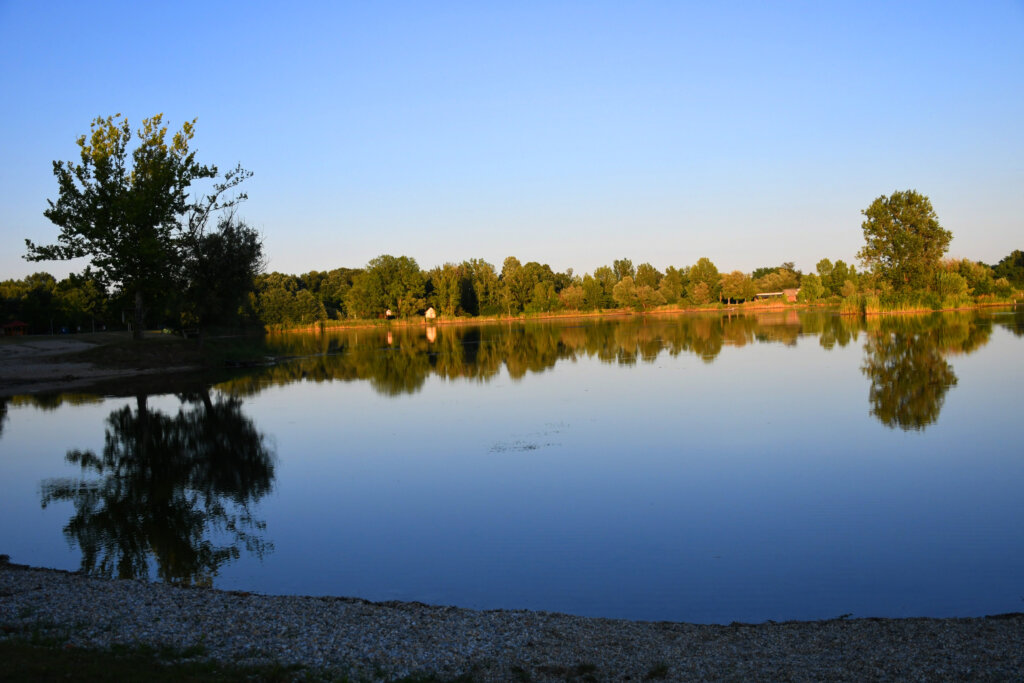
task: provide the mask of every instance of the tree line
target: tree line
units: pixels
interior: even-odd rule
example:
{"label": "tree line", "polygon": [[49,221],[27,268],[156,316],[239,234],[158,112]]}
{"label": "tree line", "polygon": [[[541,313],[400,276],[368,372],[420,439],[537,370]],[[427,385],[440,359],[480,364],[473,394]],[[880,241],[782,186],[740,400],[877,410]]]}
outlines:
{"label": "tree line", "polygon": [[[715,303],[740,303],[753,300],[758,294],[798,290],[801,302],[852,300],[866,292],[879,292],[892,298],[907,297],[908,291],[894,289],[876,273],[859,271],[842,260],[821,259],[812,273],[805,273],[789,262],[744,273],[736,270],[722,274],[710,259],[701,258],[691,265],[659,269],[647,262],[635,266],[627,257],[579,276],[571,268],[561,273],[534,260],[523,263],[514,255],[505,259],[500,269],[483,259],[472,259],[422,270],[413,257],[381,255],[361,269],[344,268],[293,275],[274,272],[257,276],[244,313],[249,319],[271,325],[306,325],[327,320],[383,318],[389,310],[395,317],[419,317],[429,307],[444,317],[511,316],[570,311],[586,312],[626,308],[644,312],[661,306],[694,307]],[[966,259],[947,259],[937,264],[933,288],[913,292],[933,293],[944,302],[952,297],[1007,296],[1024,287],[1024,253],[1016,251],[994,267]]]}
{"label": "tree line", "polygon": [[[42,317],[53,321],[71,299],[66,292],[98,290],[115,311],[88,297],[87,305],[64,312],[64,319],[87,316],[93,320],[102,313],[109,322],[129,311],[134,338],[139,338],[148,319],[174,320],[174,327],[201,327],[235,311],[264,265],[260,236],[235,214],[235,209],[247,196],[237,188],[252,175],[240,166],[221,174],[215,165],[200,164],[190,146],[196,121],[186,122],[178,132],[169,134],[160,114],[144,120],[134,135],[128,121],[119,115],[93,120],[89,134],[77,138],[79,161],[53,161],[53,172],[58,184],[58,196],[43,213],[60,231],[54,244],[38,245],[26,239],[27,261],[90,259],[90,264],[74,284],[51,288],[51,300],[57,302],[44,316],[34,307],[46,297],[46,276],[31,276],[39,287],[28,287],[25,298],[18,296],[17,282],[5,289],[5,308],[21,304],[37,331]],[[204,191],[196,191],[196,185],[208,181]]]}
{"label": "tree line", "polygon": [[289,326],[332,320],[419,316],[430,308],[443,317],[494,316],[614,309],[650,310],[660,307],[694,307],[717,303],[743,303],[762,295],[798,290],[801,301],[833,300],[848,309],[896,306],[948,307],[966,304],[978,297],[1007,297],[1024,285],[1024,253],[1015,251],[993,266],[967,260],[942,260],[953,235],[941,226],[928,198],[911,189],[879,197],[863,212],[865,245],[858,255],[863,271],[841,260],[823,259],[806,275],[791,262],[744,271],[721,272],[708,257],[687,265],[658,267],[621,258],[582,275],[510,256],[499,267],[478,258],[422,270],[412,256],[380,255],[362,267],[292,275],[265,272],[261,236],[234,213],[246,196],[238,187],[252,174],[239,166],[221,175],[216,166],[199,163],[191,147],[195,120],[170,135],[159,114],[144,121],[133,137],[129,123],[119,115],[93,120],[89,134],[78,137],[79,161],[54,161],[59,196],[43,214],[61,230],[54,244],[38,245],[26,239],[26,260],[37,261],[90,258],[86,270],[59,281],[44,272],[0,283],[0,320],[26,322],[33,333],[116,326],[130,320],[137,338],[145,326],[189,330],[249,324]]}
{"label": "tree line", "polygon": [[[720,273],[715,264],[705,257],[688,266],[659,269],[647,262],[636,266],[626,257],[581,276],[570,270],[558,273],[545,264],[508,257],[499,269],[481,258],[421,270],[413,258],[383,255],[370,261],[365,268],[343,268],[292,275],[275,272],[254,275],[231,309],[214,300],[207,310],[220,309],[216,321],[220,327],[255,325],[302,326],[330,320],[381,318],[390,309],[396,317],[420,316],[430,306],[444,317],[509,316],[567,311],[596,311],[626,308],[643,311],[660,306],[693,307],[716,302],[737,303],[751,300],[756,294],[798,289],[801,301],[839,303],[869,292],[888,291],[890,297],[908,296],[890,287],[876,275],[839,260],[821,259],[814,272],[804,273],[790,262],[745,273],[738,271]],[[18,280],[0,281],[0,314],[4,321],[18,320],[27,323],[33,333],[55,333],[118,328],[134,314],[132,293],[108,286],[88,271],[59,280],[42,271]],[[941,260],[933,277],[933,288],[924,292],[940,301],[966,297],[1007,296],[1024,287],[1024,252],[1015,251],[993,266],[965,259]],[[152,326],[180,329],[193,319],[177,291],[152,299],[146,322]],[[217,287],[206,290],[212,296]]]}

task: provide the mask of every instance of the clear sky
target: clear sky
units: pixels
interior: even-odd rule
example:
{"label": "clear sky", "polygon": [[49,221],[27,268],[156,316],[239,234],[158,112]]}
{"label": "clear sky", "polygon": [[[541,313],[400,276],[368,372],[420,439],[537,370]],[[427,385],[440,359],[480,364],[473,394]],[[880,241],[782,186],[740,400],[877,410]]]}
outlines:
{"label": "clear sky", "polygon": [[879,195],[914,188],[930,197],[943,225],[954,233],[950,254],[994,263],[1024,242],[1024,3],[1018,1],[954,2],[534,2],[240,3],[0,2],[0,280],[43,270],[62,276],[83,264],[25,262],[24,238],[50,244],[59,232],[41,214],[57,191],[51,161],[77,158],[75,140],[96,116],[123,113],[134,126],[158,111],[174,129],[196,117],[198,159],[226,169],[239,162],[254,172],[241,215],[262,232],[271,270],[293,273],[361,265],[381,253],[413,256],[422,268],[477,257],[497,265],[510,255],[584,273],[622,257],[658,266],[686,266],[707,255],[722,271],[791,262],[808,271],[822,257],[852,261],[863,242],[860,211]]}

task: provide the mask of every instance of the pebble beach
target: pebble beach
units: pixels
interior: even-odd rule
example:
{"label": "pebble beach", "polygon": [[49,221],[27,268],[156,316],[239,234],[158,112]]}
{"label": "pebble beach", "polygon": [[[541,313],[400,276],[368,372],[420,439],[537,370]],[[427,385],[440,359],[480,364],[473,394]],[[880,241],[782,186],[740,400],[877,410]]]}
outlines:
{"label": "pebble beach", "polygon": [[114,645],[169,646],[223,662],[299,664],[312,671],[369,680],[389,680],[413,674],[435,674],[442,679],[468,673],[479,681],[632,680],[1019,680],[1024,672],[1024,614],[952,619],[839,619],[815,622],[709,625],[588,618],[554,613],[508,610],[483,611],[409,603],[374,603],[355,598],[275,596],[175,586],[135,580],[109,580],[0,562],[0,638],[14,638],[30,629],[43,630],[65,642],[64,647],[108,648]]}

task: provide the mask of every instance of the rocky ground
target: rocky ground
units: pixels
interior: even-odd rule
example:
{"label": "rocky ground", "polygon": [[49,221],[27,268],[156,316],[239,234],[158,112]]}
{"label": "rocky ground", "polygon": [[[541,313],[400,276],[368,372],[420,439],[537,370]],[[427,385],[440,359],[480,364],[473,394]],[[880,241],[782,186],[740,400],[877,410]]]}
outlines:
{"label": "rocky ground", "polygon": [[118,644],[169,646],[225,662],[300,664],[308,671],[384,680],[420,672],[446,677],[467,673],[481,681],[532,680],[815,680],[1019,680],[1024,669],[1024,614],[965,619],[840,619],[831,621],[719,625],[638,622],[523,611],[482,611],[408,603],[371,603],[360,599],[261,595],[122,580],[105,580],[64,572],[1,564],[0,569],[0,638],[13,638],[30,631],[59,637],[66,647],[106,648]]}

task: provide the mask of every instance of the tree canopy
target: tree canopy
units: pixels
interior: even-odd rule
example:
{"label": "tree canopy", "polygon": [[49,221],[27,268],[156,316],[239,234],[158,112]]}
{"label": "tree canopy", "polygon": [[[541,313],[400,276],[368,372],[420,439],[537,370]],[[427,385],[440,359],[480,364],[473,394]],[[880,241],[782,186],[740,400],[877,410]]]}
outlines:
{"label": "tree canopy", "polygon": [[866,244],[858,253],[858,258],[895,290],[926,289],[953,235],[941,226],[929,199],[914,190],[907,190],[876,198],[862,213],[865,217],[862,226]]}
{"label": "tree canopy", "polygon": [[994,268],[995,277],[1007,279],[1011,283],[1019,287],[1024,287],[1024,251],[1019,250],[1015,250],[1000,261]]}
{"label": "tree canopy", "polygon": [[169,136],[161,114],[145,119],[136,133],[138,144],[129,152],[133,133],[128,121],[119,115],[93,120],[89,134],[77,138],[80,161],[53,161],[53,171],[58,183],[58,197],[43,214],[60,229],[56,244],[38,245],[26,239],[28,261],[61,260],[88,257],[97,279],[131,294],[134,300],[136,338],[141,335],[145,300],[172,289],[189,247],[196,245],[210,215],[245,198],[244,193],[225,200],[221,197],[251,175],[239,167],[227,173],[210,194],[191,199],[188,192],[193,181],[218,178],[217,166],[199,164],[190,146],[196,120],[184,123],[181,130]]}
{"label": "tree canopy", "polygon": [[414,315],[425,306],[425,278],[415,260],[407,256],[396,257],[389,255],[382,255],[370,261],[364,271],[355,278],[348,295],[348,305],[351,310],[361,317],[376,317],[389,310],[403,317]]}

